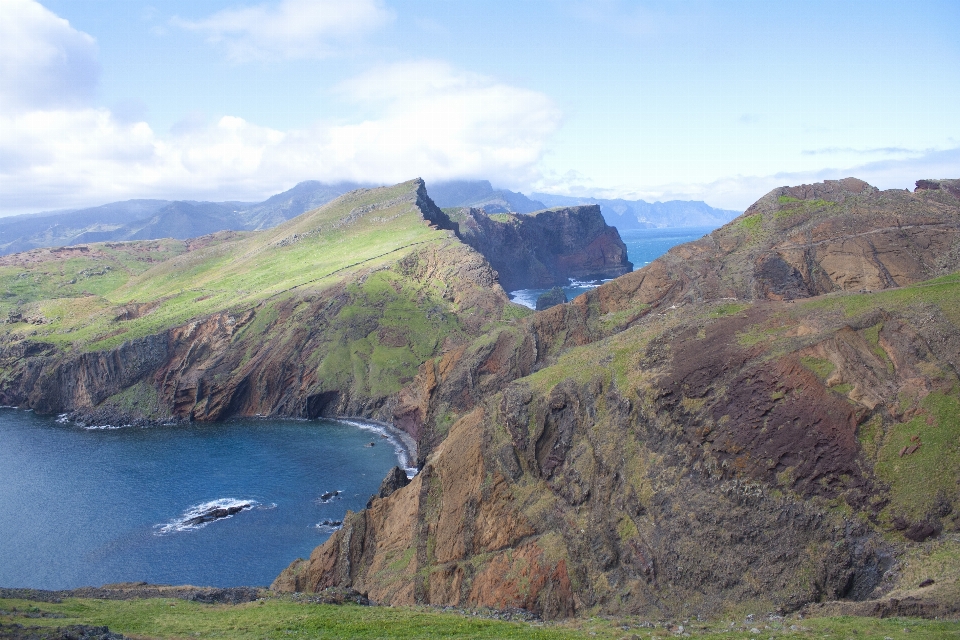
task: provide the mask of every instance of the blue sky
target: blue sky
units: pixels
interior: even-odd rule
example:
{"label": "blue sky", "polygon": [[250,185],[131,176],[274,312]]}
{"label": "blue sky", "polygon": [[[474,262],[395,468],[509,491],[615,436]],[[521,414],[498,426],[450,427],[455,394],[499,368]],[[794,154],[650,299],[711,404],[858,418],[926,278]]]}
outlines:
{"label": "blue sky", "polygon": [[513,190],[652,199],[702,199],[715,206],[743,209],[772,187],[855,175],[884,188],[904,188],[921,178],[960,177],[960,2],[911,2],[657,2],[595,1],[311,0],[152,2],[119,0],[0,0],[0,215],[95,204],[134,197],[259,200],[305,179],[396,182],[420,175],[428,180],[481,177]]}

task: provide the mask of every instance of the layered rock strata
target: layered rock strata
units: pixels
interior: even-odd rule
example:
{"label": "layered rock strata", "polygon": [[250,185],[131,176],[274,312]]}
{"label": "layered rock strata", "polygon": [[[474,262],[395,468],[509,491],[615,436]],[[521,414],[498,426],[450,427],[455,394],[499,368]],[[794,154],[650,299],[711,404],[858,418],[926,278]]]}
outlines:
{"label": "layered rock strata", "polygon": [[958,565],[939,562],[959,550],[943,532],[959,530],[956,489],[960,476],[960,201],[950,190],[957,181],[937,181],[939,188],[881,192],[857,179],[773,190],[734,222],[699,241],[676,248],[652,265],[427,362],[400,397],[396,423],[420,434],[422,471],[411,483],[345,519],[345,526],[306,560],[297,561],[276,580],[274,588],[311,591],[333,586],[354,588],[383,603],[529,608],[547,617],[596,612],[666,616],[711,615],[733,606],[794,610],[814,601],[913,597],[920,572],[940,572],[921,595],[929,611],[956,610]]}

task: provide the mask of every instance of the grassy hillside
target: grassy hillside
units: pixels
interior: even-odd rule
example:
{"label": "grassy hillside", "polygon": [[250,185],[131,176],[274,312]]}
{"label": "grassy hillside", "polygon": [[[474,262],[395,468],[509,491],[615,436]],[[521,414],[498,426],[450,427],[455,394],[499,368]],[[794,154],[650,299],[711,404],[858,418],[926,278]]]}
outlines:
{"label": "grassy hillside", "polygon": [[533,315],[519,325],[495,330],[425,366],[417,408],[434,445],[422,471],[408,486],[353,517],[308,559],[294,563],[274,584],[294,591],[350,585],[380,602],[520,606],[551,616],[640,613],[653,616],[710,616],[749,609],[794,611],[815,602],[842,601],[833,611],[897,615],[957,615],[960,598],[960,377],[960,200],[944,190],[882,191],[851,179],[775,190],[721,230],[560,306]]}
{"label": "grassy hillside", "polygon": [[100,244],[37,250],[0,258],[0,358],[0,395],[6,403],[47,412],[80,411],[92,420],[181,419],[215,420],[230,415],[274,414],[300,416],[341,413],[391,419],[391,400],[427,358],[482,331],[486,326],[519,314],[511,306],[484,259],[430,220],[443,224],[444,216],[429,200],[421,180],[390,187],[356,191],[264,232],[223,232],[188,241],[167,240]]}
{"label": "grassy hillside", "polygon": [[[410,198],[410,182],[391,188],[354,192],[330,204],[264,232],[244,234],[225,232],[197,240],[178,241],[170,240],[91,244],[81,248],[41,249],[0,259],[0,317],[11,318],[0,330],[9,339],[24,338],[87,350],[99,350],[217,311],[246,308],[301,287],[323,288],[361,268],[371,269],[396,260],[398,252],[421,244],[442,241],[448,233],[430,228]],[[131,318],[124,319],[125,305],[143,305],[150,310]]]}
{"label": "grassy hillside", "polygon": [[782,617],[774,614],[713,620],[652,621],[635,618],[596,618],[564,623],[508,622],[430,608],[364,607],[353,605],[322,605],[273,598],[241,605],[207,605],[171,599],[153,599],[120,601],[69,598],[60,603],[42,603],[28,600],[0,599],[0,635],[15,625],[45,629],[75,625],[108,626],[112,632],[135,638],[230,638],[235,640],[273,638],[368,638],[372,639],[479,638],[548,640],[585,637],[605,639],[636,638],[646,640],[680,635],[693,638],[742,640],[764,637],[791,639],[824,638],[878,640],[890,637],[909,637],[915,640],[960,638],[960,623],[911,619],[815,618]]}

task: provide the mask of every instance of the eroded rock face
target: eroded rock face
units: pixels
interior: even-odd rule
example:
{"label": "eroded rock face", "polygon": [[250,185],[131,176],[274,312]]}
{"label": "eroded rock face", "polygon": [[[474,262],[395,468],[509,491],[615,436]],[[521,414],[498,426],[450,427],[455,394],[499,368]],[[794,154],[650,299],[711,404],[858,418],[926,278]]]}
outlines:
{"label": "eroded rock face", "polygon": [[589,205],[545,210],[532,214],[498,214],[492,217],[477,209],[462,209],[457,218],[459,224],[458,235],[466,243],[484,255],[499,274],[500,283],[508,291],[527,288],[545,288],[569,284],[569,279],[590,280],[613,278],[630,272],[634,266],[627,260],[627,250],[616,229],[605,224],[598,205]]}
{"label": "eroded rock face", "polygon": [[398,409],[421,433],[423,472],[409,485],[350,518],[331,540],[278,578],[276,588],[318,589],[331,586],[356,588],[381,601],[526,608],[551,617],[582,611],[668,616],[713,615],[734,603],[795,610],[808,603],[841,598],[867,602],[896,588],[897,558],[921,533],[958,529],[957,507],[946,493],[908,493],[922,471],[934,485],[955,461],[897,471],[891,461],[922,455],[951,457],[950,450],[923,449],[936,432],[958,428],[951,412],[960,405],[959,283],[909,286],[959,269],[960,202],[945,189],[882,193],[858,180],[846,180],[773,191],[725,229],[674,250],[649,266],[425,364],[402,395]]}

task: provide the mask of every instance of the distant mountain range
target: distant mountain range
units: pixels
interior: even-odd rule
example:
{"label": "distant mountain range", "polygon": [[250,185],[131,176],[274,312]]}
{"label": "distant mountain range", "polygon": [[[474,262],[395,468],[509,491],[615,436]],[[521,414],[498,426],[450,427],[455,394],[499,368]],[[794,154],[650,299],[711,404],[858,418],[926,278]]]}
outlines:
{"label": "distant mountain range", "polygon": [[[138,199],[75,210],[29,214],[0,218],[0,256],[46,246],[64,246],[93,242],[155,239],[166,237],[181,239],[196,237],[222,230],[257,230],[270,228],[324,204],[345,193],[359,188],[373,186],[349,182],[330,184],[317,181],[305,181],[260,203],[178,201]],[[521,193],[495,188],[487,180],[461,181],[437,182],[427,188],[436,205],[444,208],[473,207],[491,213],[528,213],[552,207],[586,204],[598,204],[607,223],[621,230],[645,228],[722,226],[741,212],[713,208],[700,201],[654,202],[568,197],[534,192],[532,199]]]}
{"label": "distant mountain range", "polygon": [[485,180],[469,181],[462,180],[437,183],[428,186],[428,191],[431,197],[440,208],[465,207],[471,207],[483,210],[487,213],[528,213],[549,208],[544,202],[530,199],[522,193],[501,189],[494,189],[489,181]]}
{"label": "distant mountain range", "polygon": [[649,228],[693,227],[719,227],[740,215],[741,211],[719,209],[712,207],[701,201],[674,201],[649,203],[643,200],[605,199],[563,196],[535,192],[529,197],[524,194],[503,189],[496,189],[486,180],[472,181],[453,181],[428,185],[428,190],[435,203],[442,208],[461,207],[467,206],[482,209],[488,213],[503,213],[507,212],[528,213],[548,208],[589,204],[598,204],[607,223],[621,230]]}
{"label": "distant mountain range", "polygon": [[29,214],[0,218],[0,256],[47,246],[64,246],[94,242],[173,238],[182,239],[196,237],[222,230],[256,230],[269,228],[328,202],[341,195],[367,185],[344,182],[333,184],[307,181],[259,203],[150,200],[131,200],[71,211]]}
{"label": "distant mountain range", "polygon": [[622,230],[649,228],[708,227],[719,227],[740,215],[742,211],[720,209],[712,207],[701,201],[684,201],[678,200],[649,203],[643,200],[605,199],[563,196],[540,193],[532,193],[533,197],[550,207],[590,204],[599,204],[604,217],[608,224]]}

